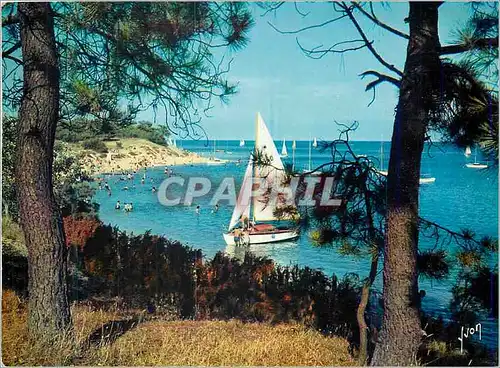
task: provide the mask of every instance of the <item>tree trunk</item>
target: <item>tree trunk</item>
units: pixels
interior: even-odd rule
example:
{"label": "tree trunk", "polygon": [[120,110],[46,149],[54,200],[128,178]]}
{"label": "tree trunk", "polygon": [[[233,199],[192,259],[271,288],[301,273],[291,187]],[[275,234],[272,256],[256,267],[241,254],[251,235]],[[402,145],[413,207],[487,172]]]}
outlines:
{"label": "tree trunk", "polygon": [[365,312],[369,301],[370,291],[377,274],[379,255],[379,244],[376,243],[376,234],[374,222],[372,205],[370,195],[366,183],[363,186],[364,197],[366,209],[366,220],[369,233],[370,245],[377,247],[376,252],[372,253],[370,270],[368,278],[366,279],[362,288],[360,302],[357,311],[357,319],[360,337],[360,343],[358,359],[358,364],[362,366],[366,365],[368,361],[368,327],[365,318]]}
{"label": "tree trunk", "polygon": [[370,291],[376,276],[378,265],[378,261],[379,255],[375,253],[372,258],[369,276],[366,280],[362,288],[361,296],[357,311],[357,320],[359,329],[360,339],[360,344],[358,360],[358,364],[362,366],[366,365],[368,360],[368,327],[364,315],[369,301]]}
{"label": "tree trunk", "polygon": [[418,291],[418,275],[416,265],[418,242],[418,226],[419,182],[422,150],[423,151],[427,125],[432,105],[432,97],[439,86],[440,60],[437,52],[439,48],[438,27],[438,3],[410,2],[409,22],[410,26],[410,35],[405,66],[393,130],[388,176],[386,234],[384,251],[383,294],[384,309],[382,330],[373,356],[372,365],[381,365],[390,366],[416,364],[416,356],[422,337],[419,314],[420,302]]}
{"label": "tree trunk", "polygon": [[23,94],[19,114],[16,166],[17,191],[21,222],[28,250],[29,274],[28,290],[29,294],[29,310],[28,325],[30,336],[37,339],[48,339],[56,337],[67,330],[71,325],[70,312],[67,293],[65,245],[63,227],[54,198],[52,182],[53,150],[59,107],[59,73],[55,42],[53,18],[50,3],[20,2],[18,8],[20,23],[24,79]]}

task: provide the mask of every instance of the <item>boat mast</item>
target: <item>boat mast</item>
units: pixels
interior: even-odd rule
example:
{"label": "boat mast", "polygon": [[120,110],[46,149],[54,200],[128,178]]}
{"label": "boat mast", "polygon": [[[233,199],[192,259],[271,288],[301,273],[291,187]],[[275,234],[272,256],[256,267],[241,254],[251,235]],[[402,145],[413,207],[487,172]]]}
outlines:
{"label": "boat mast", "polygon": [[379,170],[383,171],[383,165],[384,167],[383,160],[384,155],[383,146],[383,136],[381,136],[381,140],[380,157],[380,165],[381,169]]}
{"label": "boat mast", "polygon": [[311,167],[311,153],[312,147],[311,136],[309,139],[309,156],[308,169],[310,172],[312,168]]}
{"label": "boat mast", "polygon": [[[257,157],[258,153],[259,138],[259,121],[260,113],[257,113],[256,121],[255,134],[254,157]],[[255,213],[253,210],[252,202],[253,202],[252,198],[250,198],[249,205],[249,221],[251,217],[252,218],[254,223],[255,223]],[[254,179],[256,176],[255,169],[256,171],[256,166],[254,163],[252,166],[252,173],[251,182],[252,180],[251,186],[251,190],[253,190]]]}

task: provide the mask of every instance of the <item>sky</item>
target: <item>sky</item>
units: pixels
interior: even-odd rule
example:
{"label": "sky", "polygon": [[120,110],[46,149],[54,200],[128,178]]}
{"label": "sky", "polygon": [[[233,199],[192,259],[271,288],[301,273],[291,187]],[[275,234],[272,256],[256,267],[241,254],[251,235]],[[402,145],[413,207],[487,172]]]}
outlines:
{"label": "sky", "polygon": [[[367,70],[375,70],[384,73],[388,72],[366,48],[342,54],[329,54],[318,60],[307,57],[298,45],[297,41],[306,48],[327,48],[336,43],[361,38],[352,23],[347,19],[295,34],[280,34],[271,25],[283,31],[292,31],[323,22],[337,16],[330,3],[317,2],[313,3],[297,3],[302,15],[296,11],[293,3],[288,3],[274,12],[264,15],[264,10],[253,3],[248,4],[256,23],[249,33],[249,44],[239,51],[224,50],[226,60],[232,59],[231,68],[227,75],[228,81],[238,84],[238,93],[230,97],[228,105],[214,99],[214,107],[207,117],[203,117],[202,126],[210,139],[254,139],[256,113],[260,111],[275,140],[304,140],[314,136],[319,140],[337,139],[339,132],[338,123],[350,125],[356,120],[360,126],[350,137],[354,140],[386,141],[391,139],[395,108],[399,91],[393,86],[384,82],[376,88],[376,98],[372,104],[373,91],[365,91],[366,84],[373,80],[369,78],[361,79],[359,74]],[[408,41],[380,28],[359,14],[357,18],[376,50],[388,62],[403,70]],[[456,32],[469,17],[470,7],[467,3],[445,2],[439,9],[439,24],[440,40],[442,45],[454,43]],[[408,2],[373,3],[376,14],[381,20],[395,28],[408,33],[408,25],[403,21],[408,15]],[[164,122],[164,114],[159,108],[156,116],[152,108],[138,114],[137,120]]]}
{"label": "sky", "polygon": [[[390,140],[398,92],[396,88],[386,83],[377,87],[375,101],[368,107],[373,95],[372,91],[365,92],[366,85],[371,79],[360,80],[359,74],[367,70],[386,71],[367,49],[341,54],[329,54],[318,60],[307,57],[297,45],[297,38],[304,47],[311,48],[322,45],[326,48],[337,42],[359,38],[359,34],[348,19],[296,34],[281,34],[271,27],[270,23],[282,31],[291,31],[326,21],[336,15],[330,3],[298,3],[301,13],[309,13],[305,17],[297,13],[293,3],[288,3],[275,12],[263,16],[264,10],[253,4],[249,5],[256,22],[249,35],[250,41],[246,47],[236,52],[228,52],[227,57],[233,58],[228,78],[232,82],[238,82],[238,94],[231,97],[227,106],[216,101],[209,117],[204,118],[202,124],[210,139],[253,139],[256,112],[261,113],[275,140],[308,139],[313,136],[322,139],[338,138],[338,126],[335,122],[346,124],[358,121],[360,126],[352,136],[352,140]],[[390,63],[403,70],[407,41],[384,30],[359,15],[358,19],[377,51]],[[445,45],[455,41],[454,32],[469,16],[469,7],[466,3],[446,3],[439,8],[439,28],[441,44]],[[377,17],[401,31],[408,32],[408,25],[403,22],[408,14],[408,3],[390,3],[387,7],[377,2],[374,7]],[[141,114],[140,118],[153,121],[153,111],[146,111]],[[163,121],[159,112],[156,121]]]}

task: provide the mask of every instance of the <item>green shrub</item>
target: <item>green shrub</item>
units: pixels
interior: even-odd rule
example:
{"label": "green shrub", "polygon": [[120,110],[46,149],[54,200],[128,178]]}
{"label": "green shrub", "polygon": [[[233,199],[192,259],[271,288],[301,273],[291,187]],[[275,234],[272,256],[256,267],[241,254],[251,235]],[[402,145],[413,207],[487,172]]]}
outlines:
{"label": "green shrub", "polygon": [[107,147],[106,146],[102,140],[98,138],[93,138],[83,141],[82,144],[83,148],[88,149],[90,149],[100,153],[107,153],[108,151]]}
{"label": "green shrub", "polygon": [[168,135],[168,129],[164,126],[156,125],[146,122],[141,122],[124,127],[117,132],[117,135],[124,138],[139,138],[147,140],[160,145],[166,145],[164,136]]}
{"label": "green shrub", "polygon": [[2,219],[2,283],[3,287],[13,289],[24,294],[27,288],[28,282],[28,265],[27,256],[28,252],[26,247],[23,233],[19,225],[10,218],[5,215]]}

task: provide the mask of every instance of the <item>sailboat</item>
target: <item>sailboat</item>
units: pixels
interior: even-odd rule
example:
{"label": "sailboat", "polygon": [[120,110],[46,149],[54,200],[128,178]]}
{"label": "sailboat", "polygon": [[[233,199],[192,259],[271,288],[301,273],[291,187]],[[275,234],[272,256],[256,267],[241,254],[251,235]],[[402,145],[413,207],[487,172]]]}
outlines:
{"label": "sailboat", "polygon": [[480,169],[484,169],[488,167],[488,165],[486,164],[482,164],[477,161],[477,146],[475,149],[474,163],[470,163],[466,164],[466,167],[469,168]]}
{"label": "sailboat", "polygon": [[[263,167],[254,164],[251,156],[245,172],[243,181],[229,225],[228,232],[223,234],[225,242],[229,245],[245,245],[277,242],[295,239],[299,237],[298,229],[293,226],[276,226],[271,223],[279,220],[274,214],[275,209],[279,207],[279,198],[273,202],[265,198],[265,194],[258,196],[251,196],[253,185],[265,181],[269,188],[282,182],[285,174],[283,165],[277,149],[266,125],[259,112],[256,121],[256,131],[255,150],[271,159],[271,164]],[[253,225],[249,220],[252,219]]]}
{"label": "sailboat", "polygon": [[281,153],[281,157],[288,157],[288,151],[287,153],[286,143],[284,139],[283,141]]}
{"label": "sailboat", "polygon": [[296,146],[296,142],[297,141],[293,140],[292,145],[292,171],[296,170],[295,169],[295,154]]}
{"label": "sailboat", "polygon": [[245,145],[245,140],[241,139],[243,140],[240,140],[239,146],[242,147]]}
{"label": "sailboat", "polygon": [[315,136],[312,146],[315,148],[316,148],[318,144],[317,145],[317,140]]}
{"label": "sailboat", "polygon": [[471,151],[470,146],[467,146],[465,150],[464,155],[468,157],[470,156],[472,152]]}
{"label": "sailboat", "polygon": [[378,173],[384,176],[386,176],[388,175],[388,171],[383,170],[384,156],[383,142],[381,139],[380,156],[380,170],[377,170]]}
{"label": "sailboat", "polygon": [[[387,176],[389,171],[383,170],[383,162],[384,154],[383,145],[383,141],[381,141],[380,156],[380,165],[381,169],[376,172],[383,176]],[[419,184],[428,184],[432,183],[436,181],[435,177],[428,176],[424,176],[419,178]]]}
{"label": "sailboat", "polygon": [[436,181],[436,178],[434,177],[430,177],[431,176],[427,177],[420,177],[419,180],[419,184],[427,184],[432,183]]}
{"label": "sailboat", "polygon": [[230,141],[226,140],[226,148],[225,153],[230,155],[231,153],[232,155],[232,151],[229,151],[229,142]]}
{"label": "sailboat", "polygon": [[216,152],[218,152],[218,150],[216,150],[216,140],[213,140],[213,156],[209,157],[210,162],[209,160],[206,164],[218,164],[223,162],[222,160],[216,157]]}

